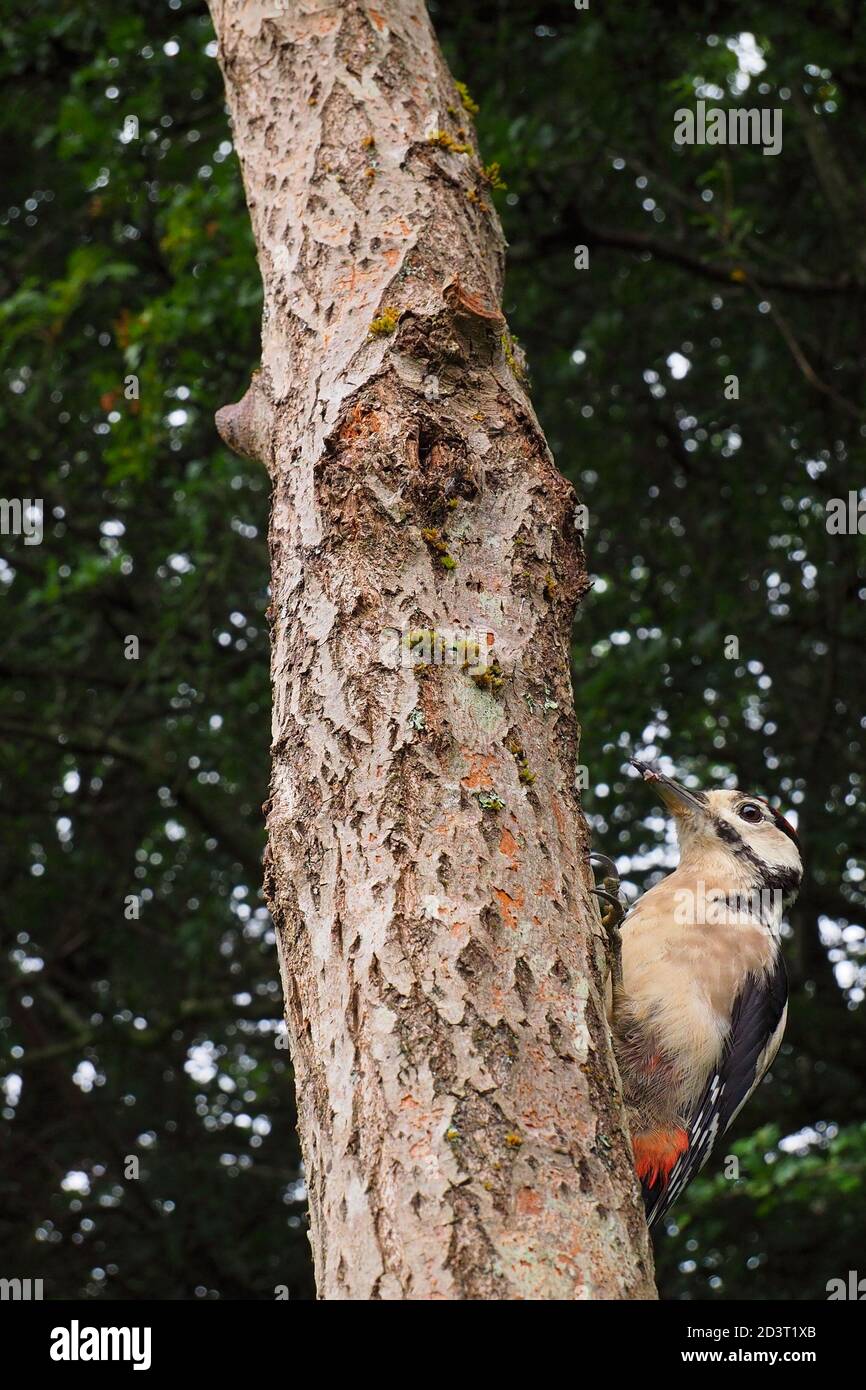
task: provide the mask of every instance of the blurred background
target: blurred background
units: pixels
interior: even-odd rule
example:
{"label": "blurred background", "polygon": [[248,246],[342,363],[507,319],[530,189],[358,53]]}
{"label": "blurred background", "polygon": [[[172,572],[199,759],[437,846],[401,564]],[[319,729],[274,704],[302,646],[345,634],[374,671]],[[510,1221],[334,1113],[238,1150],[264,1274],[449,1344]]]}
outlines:
{"label": "blurred background", "polygon": [[[44,543],[0,535],[0,972],[0,1275],[44,1278],[46,1298],[271,1298],[278,1283],[299,1299],[313,1296],[289,1057],[275,1045],[282,1009],[272,929],[260,892],[269,739],[267,477],[220,446],[212,412],[242,394],[258,355],[261,290],[206,6],[181,0],[104,4],[36,0],[8,6],[2,37],[0,432],[5,446],[0,494],[43,501]],[[787,1038],[772,1072],[731,1132],[741,1178],[727,1181],[714,1161],[677,1207],[655,1247],[664,1298],[826,1298],[826,1281],[862,1266],[866,1220],[864,721],[866,541],[827,532],[826,502],[865,489],[866,23],[861,3],[595,3],[445,0],[430,7],[454,76],[469,86],[485,161],[499,161],[506,188],[494,194],[511,248],[505,308],[530,362],[533,398],[557,461],[589,508],[588,552],[595,582],[574,629],[574,680],[595,845],[616,857],[632,895],[672,860],[664,820],[626,765],[636,750],[703,784],[735,784],[772,797],[799,823],[808,875],[786,932],[793,1001]],[[783,151],[673,144],[675,109],[707,105],[782,109]]]}

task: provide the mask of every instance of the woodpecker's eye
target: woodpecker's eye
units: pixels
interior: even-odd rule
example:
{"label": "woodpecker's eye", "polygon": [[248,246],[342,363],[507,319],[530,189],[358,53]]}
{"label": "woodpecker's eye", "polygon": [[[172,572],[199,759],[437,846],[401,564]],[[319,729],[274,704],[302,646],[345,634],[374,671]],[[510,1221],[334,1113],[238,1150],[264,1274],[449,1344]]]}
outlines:
{"label": "woodpecker's eye", "polygon": [[741,807],[738,813],[740,818],[751,824],[756,824],[763,820],[763,813],[759,807],[753,803],[747,803]]}

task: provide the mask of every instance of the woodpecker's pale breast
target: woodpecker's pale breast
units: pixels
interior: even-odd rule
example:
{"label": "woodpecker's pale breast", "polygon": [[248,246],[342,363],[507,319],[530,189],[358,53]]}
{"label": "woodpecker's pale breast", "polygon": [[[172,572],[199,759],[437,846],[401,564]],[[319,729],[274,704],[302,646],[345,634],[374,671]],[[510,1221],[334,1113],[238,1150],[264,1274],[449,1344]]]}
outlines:
{"label": "woodpecker's pale breast", "polygon": [[[622,925],[623,1008],[626,1016],[669,1061],[676,1092],[675,1109],[685,1112],[699,1098],[708,1075],[717,1065],[730,1028],[732,1006],[749,976],[759,977],[771,967],[775,956],[774,938],[761,921],[701,921],[702,916],[724,915],[732,884],[718,876],[698,878],[687,870],[678,870],[644,895]],[[740,917],[739,911],[728,909],[727,917]]]}

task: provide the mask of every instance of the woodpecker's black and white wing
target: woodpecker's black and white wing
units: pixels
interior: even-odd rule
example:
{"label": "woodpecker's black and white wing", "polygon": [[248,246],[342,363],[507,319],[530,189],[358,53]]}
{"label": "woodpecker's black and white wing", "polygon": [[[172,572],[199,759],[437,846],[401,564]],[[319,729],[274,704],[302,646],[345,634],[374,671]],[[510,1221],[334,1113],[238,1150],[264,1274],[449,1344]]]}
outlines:
{"label": "woodpecker's black and white wing", "polygon": [[788,989],[786,969],[781,954],[777,953],[773,966],[758,977],[749,975],[734,1004],[729,1031],[718,1067],[708,1078],[704,1092],[687,1121],[688,1147],[675,1164],[665,1185],[642,1183],[648,1224],[652,1226],[662,1218],[710,1157],[717,1139],[726,1132],[759,1083],[778,1051],[786,1023]]}

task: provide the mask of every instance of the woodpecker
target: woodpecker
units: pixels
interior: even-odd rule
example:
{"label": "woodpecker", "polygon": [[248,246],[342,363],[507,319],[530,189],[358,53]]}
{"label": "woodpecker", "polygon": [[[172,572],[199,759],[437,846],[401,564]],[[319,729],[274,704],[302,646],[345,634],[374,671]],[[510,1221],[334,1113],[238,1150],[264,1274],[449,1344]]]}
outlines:
{"label": "woodpecker", "polygon": [[[631,760],[643,779],[652,785],[675,820],[681,859],[677,869],[644,894],[618,925],[610,905],[602,920],[613,933],[613,958],[608,986],[608,1013],[649,1226],[659,1222],[708,1159],[718,1138],[728,1129],[772,1063],[783,1037],[787,1010],[787,979],[780,946],[782,912],[795,898],[803,873],[797,832],[763,798],[732,790],[690,791],[649,765]],[[616,897],[610,877],[599,894],[611,905]]]}

